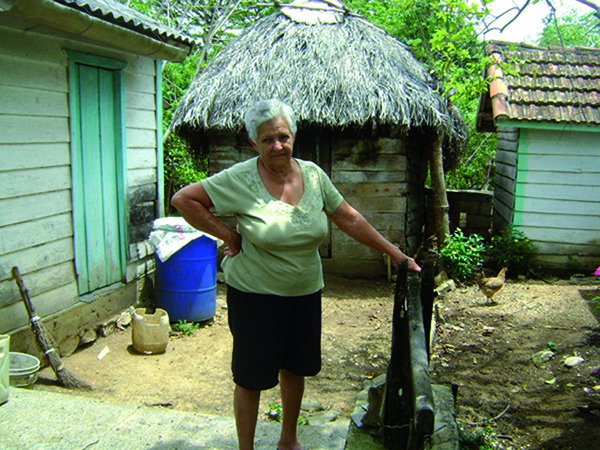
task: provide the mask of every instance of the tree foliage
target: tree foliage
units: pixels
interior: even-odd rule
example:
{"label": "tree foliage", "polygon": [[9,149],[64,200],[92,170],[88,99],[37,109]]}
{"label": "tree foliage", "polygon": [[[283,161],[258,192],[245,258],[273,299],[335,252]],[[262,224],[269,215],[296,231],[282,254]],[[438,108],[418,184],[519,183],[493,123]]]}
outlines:
{"label": "tree foliage", "polygon": [[544,20],[544,28],[537,42],[538,45],[547,46],[551,45],[569,47],[579,46],[590,47],[600,47],[600,17],[592,12],[582,15],[578,13],[575,9],[572,9],[564,15],[559,17],[552,13],[547,16]]}
{"label": "tree foliage", "polygon": [[435,80],[439,83],[440,93],[454,103],[461,111],[468,127],[469,143],[463,154],[458,157],[460,161],[455,169],[446,174],[447,187],[453,189],[478,189],[487,187],[487,180],[493,179],[493,163],[496,139],[494,135],[489,133],[479,133],[475,130],[476,114],[480,95],[487,87],[488,81],[483,78],[486,61],[477,26],[489,15],[489,10],[485,7],[466,0],[351,0],[348,5],[376,25],[408,46],[413,56],[426,66]]}
{"label": "tree foliage", "polygon": [[[269,13],[272,8],[268,5],[261,5],[254,1],[242,0],[128,0],[127,5],[164,24],[182,33],[195,39],[198,44],[191,55],[182,63],[165,63],[163,70],[163,100],[165,104],[163,119],[163,130],[169,130],[173,112],[195,75],[201,71],[209,60],[237,34],[237,30],[246,26],[259,16]],[[208,166],[207,159],[181,139],[167,131],[163,142],[165,185],[165,210],[168,215],[173,213],[170,204],[170,198],[180,188],[206,177]]]}

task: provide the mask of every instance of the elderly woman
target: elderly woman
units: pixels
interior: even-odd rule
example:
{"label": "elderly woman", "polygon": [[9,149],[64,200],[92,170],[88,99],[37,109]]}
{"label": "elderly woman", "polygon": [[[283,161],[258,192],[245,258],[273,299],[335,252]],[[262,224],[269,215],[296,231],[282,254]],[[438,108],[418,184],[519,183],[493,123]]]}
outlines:
{"label": "elderly woman", "polygon": [[[265,100],[255,104],[245,113],[245,123],[250,141],[258,156],[184,188],[174,195],[172,203],[192,226],[221,239],[226,243],[222,265],[226,279],[229,326],[233,337],[232,371],[235,384],[234,409],[240,450],[252,449],[261,391],[273,388],[280,382],[283,413],[282,429],[278,450],[301,449],[296,436],[296,426],[303,397],[305,376],[315,376],[320,370],[321,309],[322,269],[318,248],[327,235],[327,217],[347,234],[362,244],[391,256],[396,264],[408,258],[409,270],[420,271],[419,266],[373,228],[364,217],[346,202],[325,173],[314,163],[293,158],[292,154],[297,128],[294,113],[289,106],[277,100]],[[233,214],[237,222],[236,229],[231,228],[212,214],[212,207],[221,215]]]}

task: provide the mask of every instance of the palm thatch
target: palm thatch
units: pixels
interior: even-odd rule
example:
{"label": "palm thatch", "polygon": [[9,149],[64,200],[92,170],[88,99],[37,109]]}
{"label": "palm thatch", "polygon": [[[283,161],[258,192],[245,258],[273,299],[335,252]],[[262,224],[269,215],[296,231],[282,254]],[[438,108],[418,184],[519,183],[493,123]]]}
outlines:
{"label": "palm thatch", "polygon": [[463,135],[464,125],[460,116],[450,112],[427,71],[415,60],[403,44],[357,15],[344,13],[341,23],[323,23],[309,24],[294,21],[282,12],[277,12],[256,22],[215,57],[205,69],[193,82],[177,108],[171,126],[184,138],[200,131],[230,129],[238,132],[243,126],[243,112],[256,100],[268,98],[279,98],[290,104],[298,116],[299,125],[315,124],[326,127],[340,127],[390,124],[408,128],[420,126],[430,126],[445,132],[446,136],[452,139]]}

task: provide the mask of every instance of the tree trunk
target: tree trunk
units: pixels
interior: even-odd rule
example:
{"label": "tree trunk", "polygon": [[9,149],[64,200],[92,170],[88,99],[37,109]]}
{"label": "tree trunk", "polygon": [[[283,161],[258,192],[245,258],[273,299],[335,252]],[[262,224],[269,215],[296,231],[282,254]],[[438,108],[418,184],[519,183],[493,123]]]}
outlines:
{"label": "tree trunk", "polygon": [[430,167],[431,179],[433,194],[433,206],[438,250],[444,247],[446,238],[450,234],[449,223],[449,206],[447,198],[444,172],[443,169],[442,143],[444,135],[443,132],[438,132],[431,141]]}

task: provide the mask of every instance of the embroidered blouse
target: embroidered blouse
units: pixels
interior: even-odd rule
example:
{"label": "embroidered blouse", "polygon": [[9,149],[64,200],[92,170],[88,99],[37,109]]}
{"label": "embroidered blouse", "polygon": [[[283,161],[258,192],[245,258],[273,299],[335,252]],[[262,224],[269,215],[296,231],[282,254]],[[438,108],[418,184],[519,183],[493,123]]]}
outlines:
{"label": "embroidered blouse", "polygon": [[334,213],[344,199],[324,171],[314,163],[297,159],[302,175],[304,192],[299,204],[295,206],[277,200],[266,189],[258,170],[258,157],[237,164],[202,181],[203,185],[220,216],[233,214],[237,222],[237,231],[242,235],[242,249],[236,256],[224,258],[222,265],[227,283],[241,291],[282,296],[296,296],[312,294],[323,287],[322,265],[318,249],[327,234],[327,215]]}

